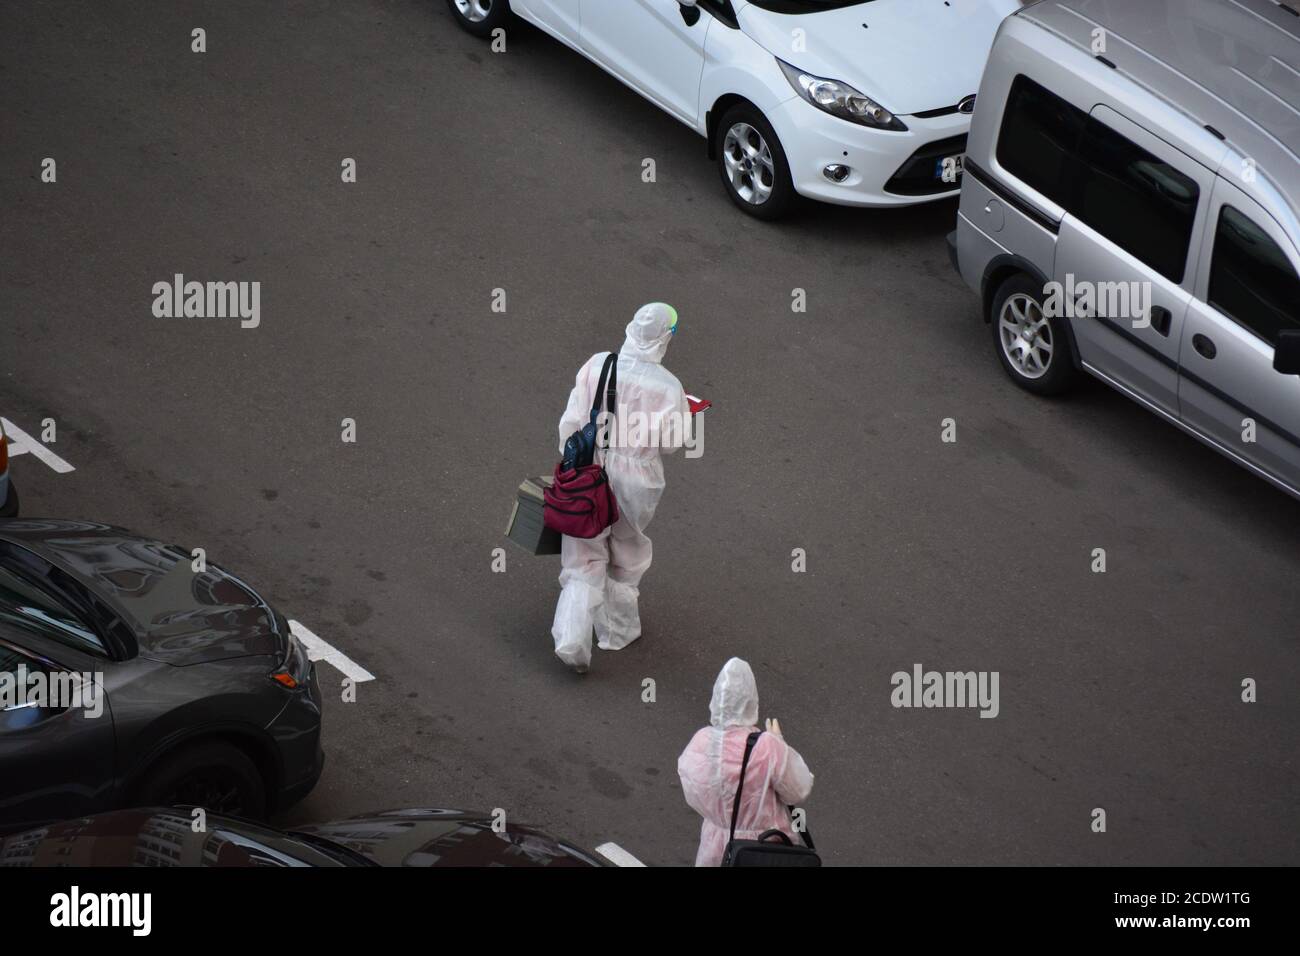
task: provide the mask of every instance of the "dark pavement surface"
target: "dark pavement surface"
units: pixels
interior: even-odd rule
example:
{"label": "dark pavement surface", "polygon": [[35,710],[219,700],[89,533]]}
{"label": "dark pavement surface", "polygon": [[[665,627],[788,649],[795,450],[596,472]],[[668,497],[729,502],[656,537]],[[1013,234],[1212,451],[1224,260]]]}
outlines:
{"label": "dark pavement surface", "polygon": [[[731,654],[755,665],[764,716],[777,716],[817,776],[808,820],[828,863],[1300,863],[1297,631],[1300,505],[1096,383],[1065,401],[1040,401],[1013,388],[999,368],[975,298],[951,270],[944,245],[955,204],[879,213],[811,206],[780,227],[750,221],[730,207],[698,137],[559,44],[521,24],[500,56],[456,28],[442,2],[27,2],[0,7],[0,413],[34,435],[46,415],[59,422],[58,452],[78,470],[58,476],[29,454],[12,463],[27,515],[97,518],[206,551],[376,675],[353,704],[328,703],[325,777],[285,821],[319,820],[401,805],[492,807],[590,846],[611,839],[652,865],[691,862],[699,820],[681,799],[675,758],[707,715],[712,678]],[[712,398],[702,459],[669,461],[667,493],[651,530],[657,561],[642,585],[643,639],[577,678],[554,660],[549,636],[559,560],[527,557],[501,536],[516,484],[552,467],[556,426],[577,366],[594,351],[616,347],[635,307],[656,298],[676,304],[683,323],[665,361],[692,392]],[[262,326],[245,331],[232,319],[155,319],[151,286],[179,272],[192,279],[261,281]],[[919,662],[930,670],[999,670],[1002,712],[892,709],[890,675]],[[207,29],[207,54],[190,53],[191,28]],[[358,183],[339,182],[342,158],[357,159]],[[57,159],[58,183],[40,183],[42,158]],[[1259,703],[1239,701],[1245,677],[1259,681]],[[358,443],[340,442],[342,418],[357,419]],[[1108,833],[1090,832],[1092,808],[1107,809]],[[791,573],[791,549],[806,548],[808,573]],[[958,442],[939,441],[943,418],[957,419]],[[1095,547],[1107,549],[1108,573],[1090,573]],[[507,547],[508,572],[491,573],[495,547]],[[791,313],[792,289],[807,290],[807,313]],[[645,157],[657,160],[658,182],[640,181]],[[496,287],[507,291],[507,313],[490,311]],[[642,679],[656,681],[657,702],[641,702]]]}

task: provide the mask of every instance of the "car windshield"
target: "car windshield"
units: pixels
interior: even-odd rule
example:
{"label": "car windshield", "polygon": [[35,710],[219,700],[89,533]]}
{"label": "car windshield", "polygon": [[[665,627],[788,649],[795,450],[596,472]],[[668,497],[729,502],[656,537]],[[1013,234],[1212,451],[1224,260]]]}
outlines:
{"label": "car windshield", "polygon": [[772,12],[782,14],[803,14],[861,5],[871,2],[873,0],[750,0],[753,6]]}

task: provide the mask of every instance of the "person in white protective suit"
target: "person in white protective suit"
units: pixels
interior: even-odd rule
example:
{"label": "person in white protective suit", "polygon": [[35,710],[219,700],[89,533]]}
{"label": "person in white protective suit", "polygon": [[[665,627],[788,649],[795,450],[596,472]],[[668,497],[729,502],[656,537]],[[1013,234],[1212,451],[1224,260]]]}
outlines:
{"label": "person in white protective suit", "polygon": [[[608,429],[610,447],[596,452],[596,460],[604,466],[618,504],[619,520],[595,539],[562,538],[560,588],[552,630],[557,657],[582,674],[590,665],[593,627],[600,649],[619,650],[642,634],[638,608],[639,583],[652,561],[652,544],[645,531],[654,514],[665,486],[661,453],[671,453],[690,440],[690,408],[679,380],[660,364],[677,324],[676,310],[661,302],[640,307],[626,329],[626,339],[618,354],[615,417]],[[606,353],[594,354],[579,371],[558,431],[561,453],[569,436],[588,422]]]}
{"label": "person in white protective suit", "polygon": [[[686,802],[703,817],[695,866],[719,866],[729,839],[734,800],[748,735],[758,729],[758,698],[755,678],[749,664],[734,656],[724,665],[715,682],[710,703],[710,725],[697,732],[678,759],[678,771]],[[778,721],[769,719],[766,731],[758,739],[747,766],[735,834],[737,839],[755,839],[766,830],[778,828],[798,844],[788,807],[802,802],[811,794],[814,778],[800,754],[784,741]]]}

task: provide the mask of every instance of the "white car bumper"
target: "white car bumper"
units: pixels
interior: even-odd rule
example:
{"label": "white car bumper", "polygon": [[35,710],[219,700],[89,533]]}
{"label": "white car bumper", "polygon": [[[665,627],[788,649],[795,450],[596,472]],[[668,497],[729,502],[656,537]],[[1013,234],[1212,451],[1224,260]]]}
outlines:
{"label": "white car bumper", "polygon": [[[786,153],[795,190],[803,196],[834,204],[873,207],[903,206],[958,196],[961,182],[946,183],[935,174],[943,157],[964,153],[964,138],[970,129],[970,115],[956,112],[933,118],[899,117],[908,128],[904,131],[878,130],[853,123],[825,113],[797,96],[780,105],[768,115]],[[845,165],[852,171],[842,183],[831,182],[823,173],[826,167],[833,164]],[[920,149],[960,138],[958,142],[936,147],[910,163],[911,176],[895,178]]]}

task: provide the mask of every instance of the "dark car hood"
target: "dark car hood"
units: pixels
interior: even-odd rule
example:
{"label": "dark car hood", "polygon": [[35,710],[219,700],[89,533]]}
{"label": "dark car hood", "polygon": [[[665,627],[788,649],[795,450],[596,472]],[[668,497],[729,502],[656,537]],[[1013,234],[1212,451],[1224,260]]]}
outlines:
{"label": "dark car hood", "polygon": [[312,834],[342,845],[382,866],[432,867],[483,866],[533,867],[589,867],[606,865],[599,857],[529,827],[509,824],[499,833],[492,829],[493,819],[489,814],[449,809],[402,809],[364,815],[347,820],[296,828],[297,832]]}
{"label": "dark car hood", "polygon": [[103,524],[49,519],[25,519],[6,522],[0,538],[24,547],[75,577],[114,609],[136,636],[140,657],[178,666],[255,655],[280,656],[285,645],[287,625],[248,585],[209,562],[203,573],[193,573],[188,551]]}

